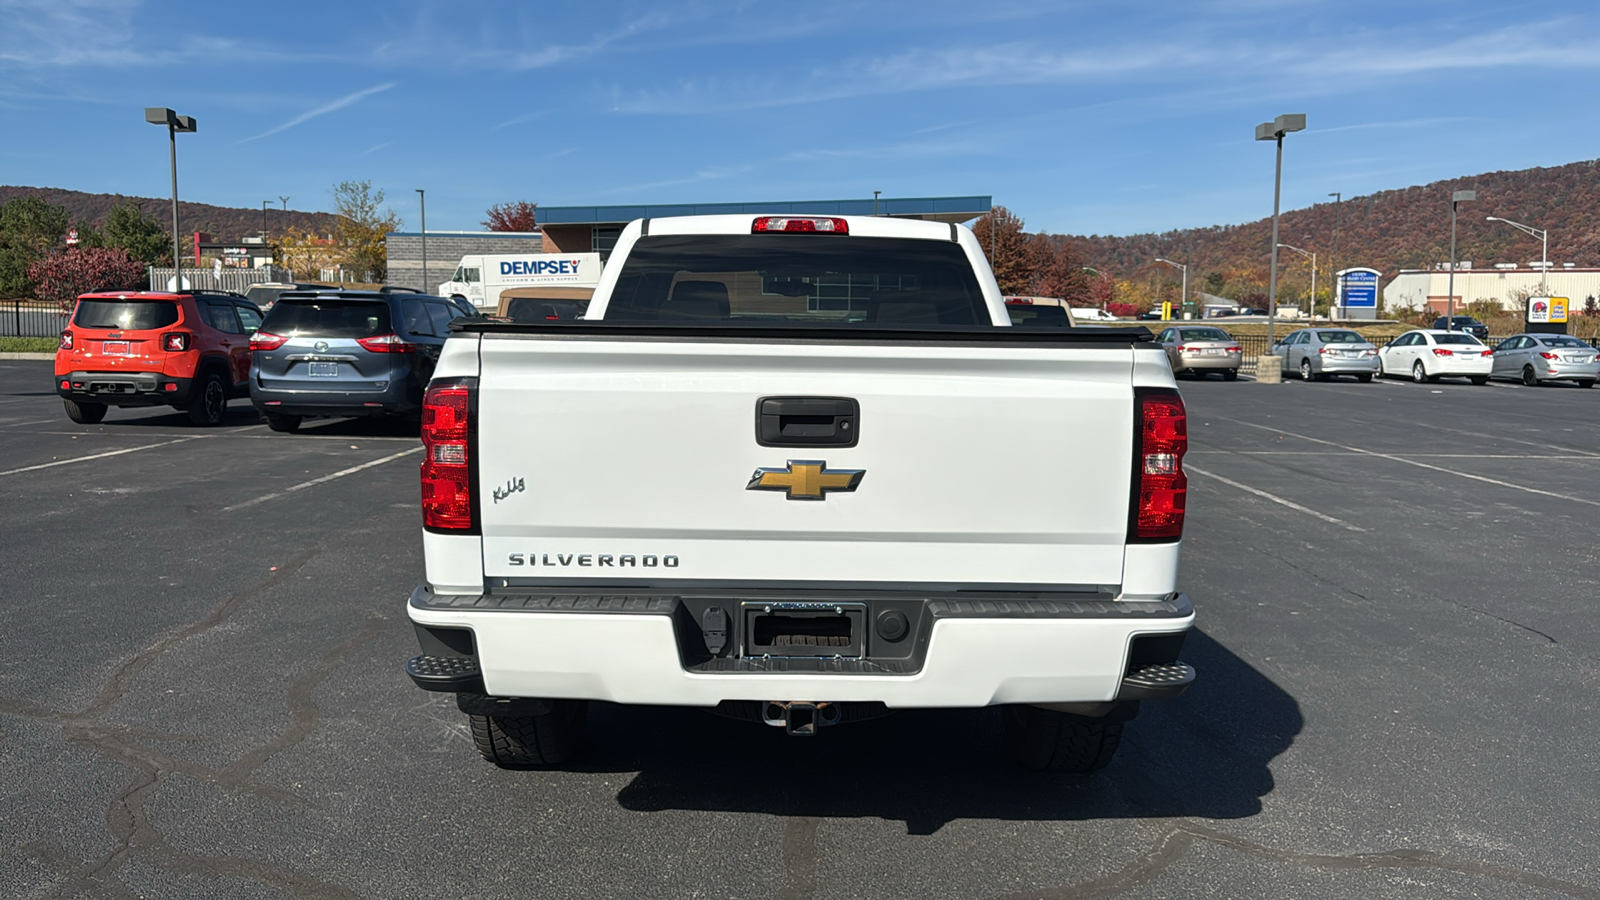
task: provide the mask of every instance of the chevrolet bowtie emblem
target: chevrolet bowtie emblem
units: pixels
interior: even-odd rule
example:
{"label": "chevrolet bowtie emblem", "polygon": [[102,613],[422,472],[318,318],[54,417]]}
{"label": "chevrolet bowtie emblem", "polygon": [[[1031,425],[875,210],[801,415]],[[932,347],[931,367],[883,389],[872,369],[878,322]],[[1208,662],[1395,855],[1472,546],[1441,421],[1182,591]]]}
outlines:
{"label": "chevrolet bowtie emblem", "polygon": [[828,469],[824,460],[789,460],[785,468],[757,468],[747,486],[748,490],[785,491],[788,500],[824,500],[829,491],[855,492],[866,472],[862,469]]}

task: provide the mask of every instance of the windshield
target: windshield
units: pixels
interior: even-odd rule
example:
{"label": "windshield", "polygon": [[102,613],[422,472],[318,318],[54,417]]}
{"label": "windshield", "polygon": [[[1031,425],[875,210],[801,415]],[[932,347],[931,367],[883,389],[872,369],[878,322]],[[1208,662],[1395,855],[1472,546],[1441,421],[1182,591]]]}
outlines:
{"label": "windshield", "polygon": [[828,235],[757,234],[641,237],[628,256],[603,317],[610,321],[783,326],[799,325],[938,326],[992,324],[974,272],[960,246],[954,242],[896,238],[862,238]]}
{"label": "windshield", "polygon": [[1187,341],[1228,341],[1233,340],[1227,333],[1219,329],[1211,328],[1191,328],[1180,330],[1180,339]]}
{"label": "windshield", "polygon": [[1350,331],[1326,331],[1317,333],[1322,343],[1365,343],[1364,339],[1357,333]]}
{"label": "windshield", "polygon": [[1540,342],[1547,346],[1557,348],[1584,349],[1591,349],[1588,344],[1575,338],[1562,336],[1562,337],[1539,338]]}
{"label": "windshield", "polygon": [[1468,334],[1456,333],[1450,334],[1436,334],[1432,336],[1434,343],[1442,345],[1471,345],[1484,346],[1476,338]]}
{"label": "windshield", "polygon": [[75,325],[86,328],[128,330],[149,330],[161,328],[175,324],[179,318],[178,304],[170,300],[102,300],[86,299],[79,302],[73,321]]}
{"label": "windshield", "polygon": [[392,329],[388,304],[382,301],[318,298],[289,298],[276,303],[267,314],[260,330],[285,337],[308,336],[360,338],[390,333]]}

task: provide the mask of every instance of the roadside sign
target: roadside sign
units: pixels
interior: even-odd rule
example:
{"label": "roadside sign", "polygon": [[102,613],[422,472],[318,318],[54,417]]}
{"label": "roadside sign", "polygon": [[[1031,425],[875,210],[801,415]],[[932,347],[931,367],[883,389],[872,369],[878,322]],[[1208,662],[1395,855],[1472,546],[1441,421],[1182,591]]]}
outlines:
{"label": "roadside sign", "polygon": [[1340,271],[1337,275],[1337,305],[1347,308],[1377,308],[1379,270],[1367,268],[1352,268]]}
{"label": "roadside sign", "polygon": [[1568,319],[1569,298],[1561,297],[1536,297],[1528,299],[1528,312],[1527,323],[1532,324],[1566,324]]}

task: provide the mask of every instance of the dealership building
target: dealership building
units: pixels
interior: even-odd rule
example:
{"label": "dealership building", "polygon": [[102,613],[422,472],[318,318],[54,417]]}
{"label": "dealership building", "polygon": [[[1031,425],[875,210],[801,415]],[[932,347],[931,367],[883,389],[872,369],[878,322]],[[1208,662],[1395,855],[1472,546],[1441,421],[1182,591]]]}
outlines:
{"label": "dealership building", "polygon": [[[1583,310],[1587,299],[1593,297],[1600,301],[1600,268],[1580,267],[1571,263],[1551,264],[1547,274],[1538,262],[1523,265],[1505,263],[1486,268],[1475,268],[1469,260],[1457,264],[1453,280],[1454,304],[1459,311],[1471,303],[1485,301],[1498,303],[1504,310],[1522,310],[1522,300],[1530,296],[1567,297],[1573,313]],[[1449,304],[1452,284],[1448,263],[1431,270],[1403,270],[1382,289],[1386,308],[1429,308],[1442,314]]]}

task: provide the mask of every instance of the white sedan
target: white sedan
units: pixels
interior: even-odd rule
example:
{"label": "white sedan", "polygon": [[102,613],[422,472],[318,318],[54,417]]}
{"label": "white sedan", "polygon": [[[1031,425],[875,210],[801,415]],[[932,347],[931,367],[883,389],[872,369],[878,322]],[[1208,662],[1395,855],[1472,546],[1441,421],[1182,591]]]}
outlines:
{"label": "white sedan", "polygon": [[1430,329],[1420,329],[1404,333],[1379,351],[1379,372],[1381,377],[1410,376],[1416,383],[1435,382],[1441,377],[1463,377],[1478,385],[1487,384],[1493,365],[1493,351],[1475,337],[1465,332]]}

